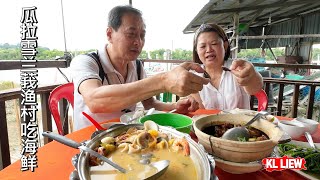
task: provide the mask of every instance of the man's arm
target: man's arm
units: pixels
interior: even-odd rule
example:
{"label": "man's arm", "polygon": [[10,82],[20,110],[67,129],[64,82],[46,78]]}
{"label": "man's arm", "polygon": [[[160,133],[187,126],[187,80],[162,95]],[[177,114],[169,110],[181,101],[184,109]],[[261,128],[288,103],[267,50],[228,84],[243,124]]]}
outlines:
{"label": "man's arm", "polygon": [[162,92],[170,92],[182,96],[197,92],[202,89],[203,85],[208,83],[210,81],[187,71],[192,69],[203,73],[203,69],[197,64],[191,63],[184,63],[172,70],[165,73],[161,73],[157,75],[134,82],[130,83],[124,84],[111,85],[103,86],[99,80],[95,79],[89,79],[82,82],[79,87],[79,91],[82,95],[86,104],[89,108],[92,113],[104,113],[118,111],[131,105],[136,103],[150,98]]}

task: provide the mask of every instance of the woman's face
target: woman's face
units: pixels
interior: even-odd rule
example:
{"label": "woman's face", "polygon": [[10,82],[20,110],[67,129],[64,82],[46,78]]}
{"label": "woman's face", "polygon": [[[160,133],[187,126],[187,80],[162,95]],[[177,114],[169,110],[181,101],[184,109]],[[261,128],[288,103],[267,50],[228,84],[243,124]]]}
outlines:
{"label": "woman's face", "polygon": [[218,65],[222,66],[224,62],[225,50],[227,47],[227,43],[223,42],[222,38],[218,36],[219,35],[215,32],[203,32],[198,36],[196,49],[200,60],[206,67]]}

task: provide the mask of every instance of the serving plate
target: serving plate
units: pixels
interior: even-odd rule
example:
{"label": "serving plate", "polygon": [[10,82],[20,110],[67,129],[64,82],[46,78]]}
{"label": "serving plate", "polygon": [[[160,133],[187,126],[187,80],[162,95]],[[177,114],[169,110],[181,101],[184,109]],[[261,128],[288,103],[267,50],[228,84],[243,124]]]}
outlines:
{"label": "serving plate", "polygon": [[[120,116],[120,120],[122,123],[126,123],[130,120],[131,120],[133,116],[135,113],[136,112],[129,112],[127,113],[126,113]],[[158,111],[156,110],[152,113],[154,114],[165,113],[164,111]],[[147,111],[148,110],[144,110],[144,115]]]}
{"label": "serving plate", "polygon": [[[319,173],[315,173],[307,171],[299,170],[291,170],[293,171],[307,178],[307,179],[314,180],[319,180],[320,178],[320,171]],[[308,142],[297,141],[295,140],[291,140],[291,141],[287,143],[290,144],[294,144],[294,145],[303,147],[310,148],[310,146]],[[278,148],[275,148],[274,154],[278,157],[281,157],[279,153]],[[320,143],[314,143],[317,148],[320,149]]]}
{"label": "serving plate", "polygon": [[239,163],[227,161],[219,158],[215,157],[215,162],[217,166],[218,167],[227,172],[234,174],[241,174],[255,172],[261,170],[263,167],[261,163],[262,162],[257,161],[246,163]]}

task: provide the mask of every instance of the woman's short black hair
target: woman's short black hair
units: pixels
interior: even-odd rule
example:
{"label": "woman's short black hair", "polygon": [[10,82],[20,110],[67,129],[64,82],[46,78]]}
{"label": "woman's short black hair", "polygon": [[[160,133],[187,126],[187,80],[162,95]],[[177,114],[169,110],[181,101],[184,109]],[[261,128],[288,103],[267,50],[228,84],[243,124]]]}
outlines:
{"label": "woman's short black hair", "polygon": [[200,34],[204,32],[216,32],[223,41],[228,43],[228,46],[225,53],[224,59],[226,62],[230,56],[230,44],[228,40],[228,38],[224,31],[219,25],[213,24],[202,24],[197,30],[194,37],[193,48],[193,61],[197,63],[202,64],[202,63],[196,50],[197,46],[197,41]]}
{"label": "woman's short black hair", "polygon": [[108,26],[113,28],[116,32],[121,25],[122,23],[122,18],[124,14],[133,14],[142,17],[142,12],[139,10],[128,5],[124,5],[126,6],[117,6],[110,10],[108,17]]}

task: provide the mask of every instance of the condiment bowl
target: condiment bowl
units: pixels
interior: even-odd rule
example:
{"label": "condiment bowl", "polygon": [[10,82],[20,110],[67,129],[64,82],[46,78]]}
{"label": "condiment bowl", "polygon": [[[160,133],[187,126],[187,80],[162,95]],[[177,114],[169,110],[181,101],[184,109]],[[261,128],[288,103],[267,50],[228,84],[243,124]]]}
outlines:
{"label": "condiment bowl", "polygon": [[303,118],[302,117],[298,117],[293,120],[294,121],[298,121],[304,125],[305,127],[306,132],[310,132],[308,133],[313,134],[317,131],[319,124],[319,122],[315,121],[315,120]]}
{"label": "condiment bowl", "polygon": [[300,137],[304,134],[305,130],[305,126],[301,123],[297,121],[293,121],[283,120],[278,123],[278,126],[284,131],[293,139],[299,138]]}

